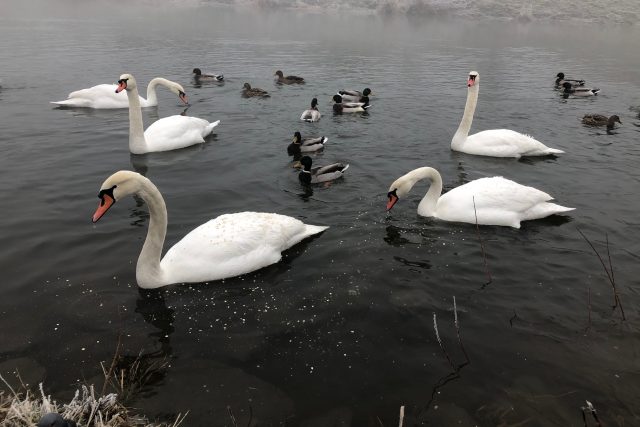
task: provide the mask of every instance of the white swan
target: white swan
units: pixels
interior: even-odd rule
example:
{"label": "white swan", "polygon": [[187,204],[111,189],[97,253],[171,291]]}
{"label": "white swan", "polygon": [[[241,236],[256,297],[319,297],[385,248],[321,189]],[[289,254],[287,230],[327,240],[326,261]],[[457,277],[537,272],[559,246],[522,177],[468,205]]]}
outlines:
{"label": "white swan", "polygon": [[194,117],[175,115],[160,119],[152,124],[143,133],[142,113],[135,78],[129,74],[123,74],[118,81],[116,93],[126,89],[129,106],[130,129],[129,134],[129,148],[131,153],[138,154],[178,149],[204,142],[204,138],[210,134],[220,121],[210,123],[206,120]]}
{"label": "white swan", "polygon": [[222,215],[201,225],[190,232],[181,240],[168,250],[161,260],[161,255],[166,233],[167,215],[165,203],[160,192],[150,180],[137,173],[129,171],[119,171],[110,176],[102,185],[99,194],[100,202],[92,219],[95,224],[115,202],[131,194],[136,194],[147,203],[150,215],[147,235],[136,266],[136,281],[141,288],[156,288],[177,283],[193,283],[217,280],[245,274],[277,262],[282,258],[280,253],[308,237],[326,230],[326,226],[307,225],[292,217],[271,213],[245,212]]}
{"label": "white swan", "polygon": [[472,135],[468,135],[472,122],[478,98],[480,74],[471,70],[468,81],[468,94],[463,117],[458,128],[451,142],[451,149],[469,154],[499,157],[510,157],[519,158],[523,156],[540,156],[563,153],[561,150],[550,148],[530,136],[506,129],[487,130]]}
{"label": "white swan", "polygon": [[404,197],[419,180],[428,179],[432,182],[428,191],[419,204],[417,212],[421,216],[438,218],[447,221],[462,222],[476,224],[508,226],[520,229],[520,221],[543,218],[547,216],[573,210],[574,209],[548,202],[554,199],[548,194],[535,188],[521,185],[513,181],[500,177],[482,178],[457,187],[442,195],[442,179],[438,171],[430,167],[421,167],[410,172],[399,178],[391,184],[388,194],[387,210],[391,209],[399,199]]}
{"label": "white swan", "polygon": [[[101,84],[89,88],[71,92],[66,100],[51,102],[53,104],[71,107],[78,107],[98,109],[108,109],[127,108],[129,104],[127,97],[123,94],[115,92],[118,86],[114,84]],[[161,77],[157,77],[150,81],[147,88],[147,100],[139,95],[139,102],[141,107],[152,107],[158,105],[158,100],[155,88],[159,85],[167,87],[170,91],[178,96],[184,104],[188,104],[187,98],[183,87],[179,84]]]}

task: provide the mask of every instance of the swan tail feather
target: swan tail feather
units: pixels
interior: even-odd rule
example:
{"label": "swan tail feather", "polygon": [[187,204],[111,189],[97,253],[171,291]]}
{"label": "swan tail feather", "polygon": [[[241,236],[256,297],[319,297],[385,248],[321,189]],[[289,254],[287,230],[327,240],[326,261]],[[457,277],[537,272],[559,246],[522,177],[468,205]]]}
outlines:
{"label": "swan tail feather", "polygon": [[220,121],[221,120],[218,120],[214,122],[209,124],[206,128],[205,130],[205,134],[208,135],[213,132],[213,129],[219,125]]}

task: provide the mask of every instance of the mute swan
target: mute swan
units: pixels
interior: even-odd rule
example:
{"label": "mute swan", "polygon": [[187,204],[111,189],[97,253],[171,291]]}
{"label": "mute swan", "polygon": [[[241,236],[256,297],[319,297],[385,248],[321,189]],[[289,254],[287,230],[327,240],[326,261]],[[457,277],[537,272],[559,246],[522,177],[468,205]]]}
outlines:
{"label": "mute swan", "polygon": [[601,126],[606,125],[609,130],[613,129],[616,122],[622,124],[618,115],[613,115],[607,118],[606,116],[599,114],[586,114],[582,119],[582,123],[588,126]]}
{"label": "mute swan", "polygon": [[565,79],[565,74],[561,72],[557,74],[557,78],[555,82],[555,84],[557,88],[561,88],[565,82],[569,82],[572,86],[582,86],[585,84],[585,80],[571,79]]}
{"label": "mute swan", "polygon": [[92,219],[95,224],[115,202],[131,194],[140,196],[148,205],[150,217],[147,235],[136,266],[136,281],[141,288],[155,288],[178,283],[192,283],[218,280],[248,273],[277,262],[282,258],[280,253],[308,237],[326,230],[326,226],[307,225],[292,217],[271,213],[245,212],[222,215],[201,225],[193,230],[167,251],[161,260],[161,254],[167,227],[167,210],[161,193],[149,179],[137,173],[129,171],[119,171],[107,178],[100,188],[99,197],[100,201]]}
{"label": "mute swan", "polygon": [[212,123],[200,118],[178,115],[171,116],[157,120],[143,132],[143,126],[142,115],[135,78],[129,74],[123,74],[118,81],[117,93],[126,90],[129,106],[129,117],[130,121],[129,140],[129,148],[131,153],[136,154],[174,150],[204,142],[204,137],[208,136],[219,123],[219,120]]}
{"label": "mute swan", "polygon": [[339,178],[343,176],[344,172],[348,169],[349,165],[342,163],[335,163],[324,166],[319,166],[312,168],[312,159],[308,156],[304,156],[299,160],[304,169],[299,174],[299,179],[302,184],[307,185],[331,181]]}
{"label": "mute swan", "polygon": [[464,112],[460,125],[451,142],[451,149],[469,154],[498,157],[510,157],[519,158],[523,156],[540,156],[563,153],[561,150],[550,148],[530,136],[506,129],[487,130],[472,135],[468,135],[472,122],[478,98],[480,74],[471,70],[468,81],[468,94]]}
{"label": "mute swan", "polygon": [[194,68],[192,72],[194,74],[194,78],[197,80],[202,81],[202,80],[209,81],[214,81],[221,82],[224,80],[224,76],[222,74],[204,73],[198,68]]}
{"label": "mute swan", "polygon": [[421,216],[438,218],[446,221],[461,222],[476,224],[510,226],[519,229],[521,221],[543,218],[547,216],[573,210],[575,208],[569,208],[548,202],[553,198],[548,194],[532,187],[524,186],[510,180],[501,177],[481,178],[457,187],[442,195],[442,179],[438,171],[430,167],[421,167],[410,172],[394,181],[389,188],[388,196],[387,211],[393,208],[396,202],[407,194],[417,182],[423,179],[428,179],[432,182],[430,188],[419,204],[417,212]]}
{"label": "mute swan", "polygon": [[321,117],[321,113],[319,111],[317,107],[317,102],[318,104],[317,98],[313,98],[311,102],[311,107],[303,112],[300,118],[301,120],[309,122],[315,122],[319,121]]}
{"label": "mute swan", "polygon": [[259,88],[252,88],[250,84],[248,83],[244,83],[243,88],[242,96],[246,98],[253,97],[261,97],[265,98],[270,96],[267,91],[264,90]]}
{"label": "mute swan", "polygon": [[333,112],[337,114],[347,113],[364,112],[370,106],[364,103],[358,102],[343,102],[342,97],[337,94],[333,96],[333,101],[335,102],[333,106]]}
{"label": "mute swan", "polygon": [[281,70],[277,70],[274,75],[275,77],[275,81],[276,83],[287,84],[303,84],[305,83],[304,78],[292,75],[286,76],[284,76],[282,71]]}
{"label": "mute swan", "polygon": [[[127,97],[123,94],[117,93],[117,85],[105,84],[101,84],[89,88],[76,91],[70,93],[67,100],[52,102],[54,104],[72,107],[78,107],[100,109],[108,109],[127,108],[129,104]],[[177,95],[184,104],[188,104],[184,89],[180,84],[163,78],[157,77],[150,81],[147,88],[147,100],[139,95],[139,102],[141,107],[151,107],[159,105],[156,92],[156,87],[159,85],[167,87],[171,92]]]}
{"label": "mute swan", "polygon": [[370,88],[365,88],[362,92],[355,90],[341,90],[336,93],[342,97],[343,101],[352,102],[361,102],[366,104],[370,103],[368,97],[371,93]]}
{"label": "mute swan", "polygon": [[582,97],[587,96],[593,96],[597,95],[600,89],[596,88],[592,88],[574,87],[568,82],[564,82],[562,86],[563,86],[563,94],[566,99],[570,95],[578,96]]}

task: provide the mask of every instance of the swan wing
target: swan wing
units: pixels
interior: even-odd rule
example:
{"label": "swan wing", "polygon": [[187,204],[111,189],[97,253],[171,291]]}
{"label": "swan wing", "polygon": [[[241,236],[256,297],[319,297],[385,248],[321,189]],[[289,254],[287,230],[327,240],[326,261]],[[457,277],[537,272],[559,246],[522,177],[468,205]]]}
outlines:
{"label": "swan wing", "polygon": [[204,142],[204,138],[212,132],[214,127],[220,122],[210,123],[206,120],[200,118],[187,116],[175,115],[160,119],[150,125],[144,133],[145,139],[149,148],[149,152],[173,150],[186,147]]}
{"label": "swan wing", "polygon": [[[117,85],[109,84],[101,84],[92,87],[75,91],[70,93],[67,100],[51,102],[54,104],[75,107],[102,109],[128,108],[129,104],[127,95],[124,91],[119,93],[115,92]],[[146,107],[148,103],[146,99],[140,97],[140,102],[142,107]]]}
{"label": "swan wing", "polygon": [[[522,185],[510,180],[500,177],[478,179],[463,185],[446,193],[439,198],[436,211],[438,218],[453,221],[472,223],[476,223],[476,213],[478,224],[493,225],[503,225],[519,228],[521,220],[534,219],[531,213],[536,212],[540,213],[546,210],[540,210],[539,205],[549,205],[548,201],[553,199],[549,194],[535,188]],[[551,213],[534,217],[540,218]]]}
{"label": "swan wing", "polygon": [[281,252],[310,236],[321,232],[329,227],[308,225],[292,217],[272,213],[242,212],[231,214],[226,214],[201,225],[189,233],[169,250],[161,261],[161,266],[171,283],[192,282],[199,282],[222,279],[248,273],[279,261],[281,257]]}
{"label": "swan wing", "polygon": [[563,151],[556,149],[550,148],[530,136],[508,129],[496,129],[494,130],[487,130],[468,136],[462,146],[462,151],[471,154],[498,157],[513,157],[518,158],[522,156],[539,156],[562,153]]}

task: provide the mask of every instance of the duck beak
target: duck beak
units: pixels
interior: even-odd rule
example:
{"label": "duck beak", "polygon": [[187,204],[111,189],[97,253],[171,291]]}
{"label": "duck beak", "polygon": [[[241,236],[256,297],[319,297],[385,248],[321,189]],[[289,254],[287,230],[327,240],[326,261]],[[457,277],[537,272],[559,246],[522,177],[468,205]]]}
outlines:
{"label": "duck beak", "polygon": [[617,121],[619,124],[623,124],[622,123],[619,118]]}
{"label": "duck beak", "polygon": [[115,202],[115,200],[107,194],[104,194],[99,204],[99,205],[92,218],[93,223],[96,223],[106,212]]}
{"label": "duck beak", "polygon": [[126,81],[123,80],[118,82],[118,86],[115,91],[115,93],[118,93],[127,88],[127,84]]}
{"label": "duck beak", "polygon": [[397,202],[400,199],[395,195],[391,194],[390,196],[389,194],[389,200],[387,203],[386,211],[390,211]]}

